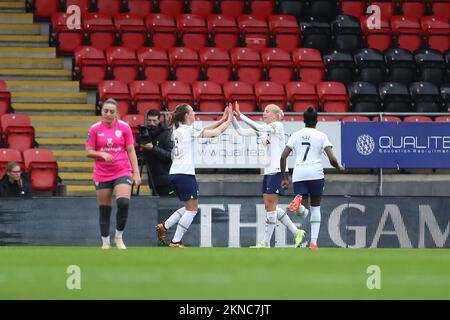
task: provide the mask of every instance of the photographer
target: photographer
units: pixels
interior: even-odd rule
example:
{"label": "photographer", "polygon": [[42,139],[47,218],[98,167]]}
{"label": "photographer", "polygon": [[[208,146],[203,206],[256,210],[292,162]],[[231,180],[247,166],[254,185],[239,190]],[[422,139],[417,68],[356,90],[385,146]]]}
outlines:
{"label": "photographer", "polygon": [[149,186],[152,190],[152,195],[157,196],[162,196],[175,195],[172,187],[170,183],[168,174],[172,163],[171,154],[173,147],[173,142],[171,139],[172,131],[166,126],[165,122],[160,122],[160,112],[154,108],[148,111],[146,118],[147,122],[145,127],[140,127],[139,144],[143,151],[143,156],[147,169]]}

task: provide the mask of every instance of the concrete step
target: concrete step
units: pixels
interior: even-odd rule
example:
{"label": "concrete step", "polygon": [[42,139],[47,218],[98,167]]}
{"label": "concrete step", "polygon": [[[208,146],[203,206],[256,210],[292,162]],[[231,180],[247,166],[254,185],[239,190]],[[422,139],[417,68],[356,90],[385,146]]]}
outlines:
{"label": "concrete step", "polygon": [[0,58],[0,68],[7,69],[64,69],[64,59],[58,58]]}
{"label": "concrete step", "polygon": [[57,70],[49,69],[0,69],[0,79],[9,80],[57,80],[72,81],[72,73],[70,70],[56,69]]}
{"label": "concrete step", "polygon": [[85,150],[85,146],[86,138],[36,138],[36,140],[39,144],[40,149],[41,148],[47,148],[52,150],[56,149],[69,150]]}
{"label": "concrete step", "polygon": [[56,138],[54,137],[63,138],[86,138],[89,128],[90,127],[35,127],[36,133],[36,138]]}
{"label": "concrete step", "polygon": [[38,24],[0,24],[0,35],[40,35],[41,33],[41,26]]}
{"label": "concrete step", "polygon": [[67,127],[71,126],[80,127],[89,127],[100,120],[100,116],[69,116],[65,115],[57,116],[51,116],[31,115],[30,118],[34,126],[60,126]]}
{"label": "concrete step", "polygon": [[27,47],[49,47],[49,40],[47,36],[43,35],[0,35],[0,46],[5,47],[14,47],[18,46]]}
{"label": "concrete step", "polygon": [[59,104],[68,103],[73,103],[82,104],[87,102],[87,92],[47,92],[25,91],[11,91],[12,103],[28,103],[26,102],[35,103],[61,103]]}
{"label": "concrete step", "polygon": [[[68,196],[96,196],[96,193],[95,188],[92,182],[93,181],[91,181],[90,185],[79,185],[69,184],[64,186],[65,188],[65,195]],[[140,188],[139,190],[139,194],[142,195],[151,195],[151,191],[148,186],[143,184]],[[136,188],[133,188],[133,194],[136,194],[137,190]]]}
{"label": "concrete step", "polygon": [[14,12],[12,13],[21,12],[25,12],[26,8],[25,6],[25,2],[17,1],[4,1],[0,2],[0,12],[3,13]]}
{"label": "concrete step", "polygon": [[95,114],[95,105],[91,104],[53,104],[45,103],[47,104],[21,103],[13,103],[12,105],[15,110],[22,113],[26,113],[29,115],[37,115],[41,116],[45,115],[49,116],[62,115],[69,115],[90,116]]}
{"label": "concrete step", "polygon": [[75,171],[78,172],[88,173],[92,173],[94,165],[94,163],[92,160],[85,158],[89,161],[81,162],[72,162],[58,161],[58,167],[59,173],[70,173]]}
{"label": "concrete step", "polygon": [[82,150],[66,150],[54,149],[52,150],[58,162],[60,161],[65,162],[77,162],[92,161],[92,160],[86,157],[86,153],[84,149]]}
{"label": "concrete step", "polygon": [[92,171],[90,172],[61,172],[59,173],[59,177],[64,180],[92,180],[92,175],[93,175]]}
{"label": "concrete step", "polygon": [[55,91],[70,92],[79,92],[79,82],[77,81],[33,81],[7,80],[6,83],[9,91],[36,91],[41,92],[46,91],[57,92]]}
{"label": "concrete step", "polygon": [[29,48],[21,46],[17,46],[15,47],[0,47],[0,57],[5,58],[9,57],[18,58],[56,58],[56,49],[53,47],[39,48],[35,48],[29,47]]}
{"label": "concrete step", "polygon": [[31,13],[0,13],[0,24],[32,24],[33,22],[33,14]]}

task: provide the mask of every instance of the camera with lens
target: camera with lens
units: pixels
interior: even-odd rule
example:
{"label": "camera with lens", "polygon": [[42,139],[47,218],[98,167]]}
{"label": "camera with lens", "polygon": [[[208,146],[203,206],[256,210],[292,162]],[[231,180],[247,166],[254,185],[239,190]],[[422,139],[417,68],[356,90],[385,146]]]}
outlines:
{"label": "camera with lens", "polygon": [[138,144],[143,145],[148,144],[146,143],[151,143],[155,137],[156,136],[157,128],[156,126],[151,126],[145,125],[147,126],[138,125],[138,128],[139,132],[137,138],[137,140]]}

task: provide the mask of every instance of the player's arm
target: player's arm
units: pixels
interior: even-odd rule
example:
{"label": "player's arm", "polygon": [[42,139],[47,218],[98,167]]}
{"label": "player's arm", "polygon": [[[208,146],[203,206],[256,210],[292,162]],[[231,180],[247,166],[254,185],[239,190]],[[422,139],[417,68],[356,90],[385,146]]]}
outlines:
{"label": "player's arm", "polygon": [[235,105],[235,109],[234,114],[239,118],[242,120],[254,130],[257,132],[275,132],[275,128],[273,126],[265,124],[260,124],[252,120],[240,112],[240,109],[239,104],[236,100]]}
{"label": "player's arm", "polygon": [[133,181],[136,186],[140,185],[141,181],[141,177],[140,176],[138,162],[134,146],[134,144],[130,144],[126,146],[126,150],[131,163],[132,168],[133,180]]}
{"label": "player's arm", "polygon": [[324,150],[329,160],[330,164],[340,172],[344,171],[345,169],[337,160],[332,150],[332,148],[331,146],[327,146]]}
{"label": "player's arm", "polygon": [[237,133],[242,136],[253,136],[257,135],[257,132],[255,130],[248,128],[245,129],[240,126],[236,118],[234,117],[233,116],[232,124]]}
{"label": "player's arm", "polygon": [[284,149],[280,159],[280,166],[282,183],[282,187],[283,189],[287,189],[289,185],[289,182],[286,176],[286,162],[288,157],[292,151],[292,149],[288,146],[286,146],[285,149]]}
{"label": "player's arm", "polygon": [[113,156],[110,154],[105,152],[95,151],[96,150],[92,147],[88,146],[86,148],[86,156],[93,159],[100,158],[106,161],[106,162],[110,162],[113,160]]}
{"label": "player's arm", "polygon": [[221,119],[218,121],[203,127],[204,130],[215,129],[225,122],[227,121],[229,113],[230,112],[229,109],[231,109],[231,105],[229,104],[225,109]]}
{"label": "player's arm", "polygon": [[232,112],[231,108],[227,108],[225,113],[223,114],[227,116],[226,121],[222,123],[215,128],[211,129],[204,127],[202,131],[201,137],[206,138],[214,137],[218,136],[224,132],[227,129],[231,122],[233,115],[232,117]]}

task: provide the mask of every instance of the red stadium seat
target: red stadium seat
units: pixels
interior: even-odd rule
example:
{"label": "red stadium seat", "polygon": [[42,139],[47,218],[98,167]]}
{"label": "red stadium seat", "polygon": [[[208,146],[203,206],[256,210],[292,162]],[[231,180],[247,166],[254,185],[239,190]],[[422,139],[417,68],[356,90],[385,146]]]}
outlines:
{"label": "red stadium seat", "polygon": [[203,16],[192,14],[184,14],[176,16],[176,22],[180,38],[181,38],[184,47],[192,48],[193,49],[198,50],[206,46],[207,42],[207,29],[206,22]]}
{"label": "red stadium seat", "polygon": [[426,116],[407,116],[403,118],[403,122],[431,122],[433,121],[430,117]]}
{"label": "red stadium seat", "polygon": [[372,1],[368,0],[368,5],[375,5],[379,7],[380,9],[381,18],[388,19],[389,19],[393,16],[395,12],[395,8],[394,1],[387,1],[383,0],[379,1],[375,0],[376,1]]}
{"label": "red stadium seat", "polygon": [[193,98],[190,85],[186,83],[179,81],[168,81],[161,84],[161,92],[164,103],[164,109],[166,110],[173,111],[178,104],[182,103],[186,103],[192,106],[194,106],[193,102]]}
{"label": "red stadium seat", "polygon": [[115,28],[111,17],[107,15],[98,13],[88,13],[83,16],[83,31],[87,34],[90,44],[100,49],[106,49],[114,44],[115,36]]}
{"label": "red stadium seat", "polygon": [[369,122],[372,120],[368,117],[364,116],[345,116],[341,118],[342,123],[343,122]]}
{"label": "red stadium seat", "polygon": [[251,0],[250,3],[250,9],[253,15],[260,16],[258,17],[266,18],[269,16],[274,12],[275,8],[275,0]]}
{"label": "red stadium seat", "polygon": [[321,56],[320,51],[310,48],[299,48],[292,51],[292,57],[295,67],[295,71],[298,75],[300,81],[307,82],[313,84],[315,84],[323,80],[324,72],[325,67]]}
{"label": "red stadium seat", "polygon": [[1,126],[4,138],[3,137],[3,141],[6,142],[7,147],[11,149],[15,149],[21,151],[28,149],[32,147],[34,143],[35,134],[35,130],[30,121],[29,115],[24,114],[20,114],[8,113],[1,116]]}
{"label": "red stadium seat", "polygon": [[346,87],[343,83],[337,82],[321,82],[316,85],[316,90],[319,98],[321,109],[325,112],[348,112],[349,106],[349,99],[347,95]]}
{"label": "red stadium seat", "polygon": [[141,47],[146,44],[147,38],[147,31],[145,26],[143,17],[141,15],[129,13],[125,13],[123,14],[119,14],[114,16],[114,21],[117,33],[120,38],[121,45],[129,48],[136,49]]}
{"label": "red stadium seat", "polygon": [[437,116],[439,117],[435,117],[434,121],[437,122],[450,122],[450,116]]}
{"label": "red stadium seat", "polygon": [[294,112],[303,112],[310,106],[314,107],[315,110],[318,110],[318,97],[314,85],[306,82],[290,82],[286,84],[286,91],[287,99],[290,105],[290,109]]}
{"label": "red stadium seat", "polygon": [[421,20],[421,24],[422,30],[426,37],[429,48],[437,49],[443,53],[450,48],[450,28],[448,19],[440,17],[434,17],[424,16]]}
{"label": "red stadium seat", "polygon": [[261,57],[266,75],[267,75],[269,80],[278,83],[285,84],[293,79],[294,73],[294,64],[292,60],[289,52],[282,49],[276,48],[266,48],[261,51]]}
{"label": "red stadium seat", "polygon": [[257,50],[250,48],[235,48],[231,50],[231,59],[234,70],[237,77],[239,81],[254,84],[262,79],[262,64],[259,53]]}
{"label": "red stadium seat", "polygon": [[412,52],[420,48],[422,44],[422,33],[421,27],[417,18],[413,18],[401,16],[395,16],[391,18],[391,26],[393,34],[396,36],[397,42],[398,47],[407,49]]}
{"label": "red stadium seat", "polygon": [[138,63],[136,55],[134,50],[126,47],[111,47],[106,49],[106,58],[108,65],[109,72],[113,77],[113,79],[127,83],[136,80],[138,76]]}
{"label": "red stadium seat", "polygon": [[34,18],[38,21],[49,21],[53,14],[59,11],[60,7],[60,0],[34,0],[33,3],[33,8]]}
{"label": "red stadium seat", "polygon": [[76,47],[80,46],[83,42],[83,32],[80,25],[80,29],[71,29],[67,26],[67,22],[69,15],[65,13],[55,13],[52,17],[51,21],[52,25],[51,43],[57,47],[58,54],[65,55],[72,54]]}
{"label": "red stadium seat", "polygon": [[108,81],[103,81],[99,83],[98,88],[98,94],[99,98],[98,105],[100,106],[105,101],[109,98],[113,98],[118,102],[119,106],[119,112],[121,117],[122,117],[130,113],[131,108],[130,103],[131,98],[127,84],[121,81],[107,80]]}
{"label": "red stadium seat", "polygon": [[97,87],[99,82],[106,78],[106,73],[107,65],[105,56],[103,50],[90,46],[81,46],[76,48],[74,52],[74,59],[75,61],[74,72],[76,75],[76,79],[80,79],[80,84],[82,88],[88,88]]}
{"label": "red stadium seat", "polygon": [[219,4],[221,13],[225,15],[229,15],[234,17],[238,17],[240,15],[244,13],[245,1],[243,0],[223,0],[219,2]]}
{"label": "red stadium seat", "polygon": [[206,16],[212,13],[215,7],[215,0],[190,0],[189,2],[189,6],[192,14],[197,14],[202,16]]}
{"label": "red stadium seat", "polygon": [[145,123],[145,115],[141,114],[128,114],[130,115],[126,115],[121,119],[129,125],[132,131],[134,138],[136,146],[137,144],[137,138],[139,131],[138,125],[139,126],[143,126]]}
{"label": "red stadium seat", "polygon": [[286,111],[286,95],[284,91],[283,85],[279,83],[268,81],[263,81],[255,84],[254,87],[255,93],[257,98],[258,104],[260,110],[264,110],[265,107],[270,104],[275,104],[280,107],[284,111]]}
{"label": "red stadium seat", "polygon": [[426,0],[416,0],[410,1],[400,0],[404,2],[401,3],[401,9],[403,16],[414,18],[418,19],[425,15],[425,1],[428,1]]}
{"label": "red stadium seat", "polygon": [[176,16],[182,13],[183,9],[183,0],[159,0],[159,9],[162,14],[166,14]]}
{"label": "red stadium seat", "polygon": [[145,22],[147,29],[150,34],[152,45],[159,48],[167,50],[170,48],[175,46],[177,41],[177,28],[175,23],[175,19],[171,16],[163,14],[150,14],[145,16]]}
{"label": "red stadium seat", "polygon": [[169,60],[171,67],[174,71],[175,76],[178,81],[182,81],[187,83],[191,83],[200,79],[200,62],[198,52],[192,49],[185,47],[175,47],[170,49],[169,50]]}
{"label": "red stadium seat", "polygon": [[268,46],[269,44],[269,34],[270,34],[268,25],[265,19],[254,15],[240,15],[237,20],[239,31],[242,35],[244,43],[247,48],[253,48],[259,50]]}
{"label": "red stadium seat", "polygon": [[445,19],[450,19],[450,2],[449,2],[446,0],[433,0],[431,4],[432,8],[433,15],[441,17]]}
{"label": "red stadium seat", "polygon": [[38,149],[30,149],[23,151],[23,157],[26,169],[29,175],[31,182],[31,187],[33,191],[55,192],[57,187],[58,171],[58,165],[53,154],[51,150],[47,149],[40,148]]}
{"label": "red stadium seat", "polygon": [[318,121],[322,122],[335,121],[340,121],[341,119],[341,117],[339,116],[330,116],[322,115],[318,115]]}
{"label": "red stadium seat", "polygon": [[211,41],[218,47],[226,49],[231,49],[237,46],[239,41],[238,35],[239,33],[236,20],[233,16],[222,15],[216,14],[212,14],[207,17],[207,25],[208,31],[211,37]]}
{"label": "red stadium seat", "polygon": [[104,14],[112,16],[120,13],[122,9],[122,1],[120,0],[96,0],[97,8],[98,12]]}
{"label": "red stadium seat", "polygon": [[147,112],[151,109],[161,110],[162,104],[162,97],[160,91],[159,85],[157,83],[150,81],[134,81],[129,84],[130,93],[134,109],[136,109],[138,114],[146,115]]}
{"label": "red stadium seat", "polygon": [[286,115],[286,113],[283,120],[286,121],[294,121],[301,122],[305,119],[304,118],[303,116],[295,115]]}
{"label": "red stadium seat", "polygon": [[[387,116],[383,115],[382,118],[382,122],[402,122],[401,118],[394,116]],[[378,122],[380,121],[379,116],[376,116],[372,118],[373,123],[374,122]]]}
{"label": "red stadium seat", "polygon": [[209,81],[213,81],[217,83],[222,84],[230,80],[231,80],[232,68],[230,56],[227,49],[218,48],[204,48],[199,51],[199,55],[202,69],[204,74]]}
{"label": "red stadium seat", "polygon": [[79,7],[80,9],[80,13],[83,14],[87,13],[91,8],[91,0],[64,0],[66,9],[65,12],[70,6],[74,5]]}
{"label": "red stadium seat", "polygon": [[169,79],[170,65],[167,53],[164,49],[159,48],[155,47],[144,47],[137,50],[137,56],[140,68],[140,73],[144,75],[145,79],[150,80],[159,84]]}
{"label": "red stadium seat", "polygon": [[239,101],[240,109],[243,112],[253,112],[257,111],[256,98],[253,87],[250,83],[235,81],[227,82],[223,85],[223,91],[228,103],[234,104],[235,101]]}
{"label": "red stadium seat", "polygon": [[364,34],[365,40],[368,48],[376,49],[383,52],[385,50],[391,47],[392,38],[392,34],[389,22],[389,20],[382,18],[380,22],[380,28],[375,27],[369,22],[373,20],[368,20],[369,16],[364,16],[360,19],[361,23],[361,28]]}
{"label": "red stadium seat", "polygon": [[217,121],[222,117],[219,115],[212,115],[196,114],[195,117],[196,121]]}
{"label": "red stadium seat", "polygon": [[225,97],[223,93],[222,89],[220,85],[214,82],[210,81],[201,81],[192,83],[192,87],[194,102],[200,112],[223,112],[225,105]]}
{"label": "red stadium seat", "polygon": [[272,15],[268,17],[268,24],[271,35],[277,47],[286,50],[290,51],[300,46],[300,29],[297,21],[294,16],[286,15]]}
{"label": "red stadium seat", "polygon": [[347,15],[356,16],[359,20],[365,13],[365,1],[363,0],[342,0],[340,5],[342,13],[342,14]]}
{"label": "red stadium seat", "polygon": [[0,148],[0,179],[4,176],[8,162],[15,162],[19,164],[22,168],[23,169],[25,168],[23,163],[22,154],[19,150],[2,148],[1,150]]}
{"label": "red stadium seat", "polygon": [[0,116],[11,111],[11,94],[8,89],[5,81],[4,80],[0,80]]}
{"label": "red stadium seat", "polygon": [[150,14],[153,8],[153,4],[154,2],[150,0],[128,0],[128,7],[129,13],[135,14],[143,16]]}

